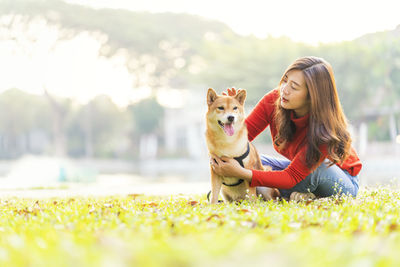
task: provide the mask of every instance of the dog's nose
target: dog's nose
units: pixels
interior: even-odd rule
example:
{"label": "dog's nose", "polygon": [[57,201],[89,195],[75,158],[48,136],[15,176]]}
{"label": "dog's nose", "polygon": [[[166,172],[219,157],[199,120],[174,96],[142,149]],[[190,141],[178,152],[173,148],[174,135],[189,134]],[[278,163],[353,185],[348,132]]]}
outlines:
{"label": "dog's nose", "polygon": [[228,118],[227,118],[229,122],[233,122],[235,117],[233,116],[228,116]]}

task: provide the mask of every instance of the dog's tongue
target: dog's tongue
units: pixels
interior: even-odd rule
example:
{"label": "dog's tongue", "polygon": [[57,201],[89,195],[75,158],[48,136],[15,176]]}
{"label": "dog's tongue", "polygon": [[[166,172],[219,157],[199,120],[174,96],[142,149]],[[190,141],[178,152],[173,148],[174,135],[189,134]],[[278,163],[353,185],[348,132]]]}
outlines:
{"label": "dog's tongue", "polygon": [[232,125],[233,124],[226,124],[224,125],[224,129],[225,133],[229,136],[232,136],[234,133],[234,129]]}

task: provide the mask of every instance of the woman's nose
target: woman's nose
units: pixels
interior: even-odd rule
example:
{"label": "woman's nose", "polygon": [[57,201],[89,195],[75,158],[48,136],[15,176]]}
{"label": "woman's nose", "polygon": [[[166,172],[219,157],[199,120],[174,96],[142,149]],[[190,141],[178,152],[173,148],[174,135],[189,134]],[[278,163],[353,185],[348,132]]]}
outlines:
{"label": "woman's nose", "polygon": [[281,90],[282,92],[282,94],[287,95],[288,95],[287,84],[282,84]]}

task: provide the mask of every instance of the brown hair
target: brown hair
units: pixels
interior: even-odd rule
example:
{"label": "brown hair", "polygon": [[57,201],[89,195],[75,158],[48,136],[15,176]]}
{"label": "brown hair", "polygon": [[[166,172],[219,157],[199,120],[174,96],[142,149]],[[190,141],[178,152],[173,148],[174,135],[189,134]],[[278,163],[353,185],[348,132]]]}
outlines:
{"label": "brown hair", "polygon": [[[304,76],[310,102],[309,117],[309,124],[307,136],[307,150],[305,162],[309,168],[313,169],[319,161],[321,156],[321,145],[327,145],[328,158],[335,164],[343,162],[349,154],[351,143],[351,138],[347,128],[347,120],[342,109],[337,92],[333,71],[329,63],[320,58],[310,56],[297,59],[288,67],[281,79],[279,86],[280,88],[286,74],[292,70],[301,70]],[[276,106],[275,120],[278,132],[274,142],[278,147],[283,148],[288,142],[292,141],[296,128],[294,124],[291,120],[291,110],[285,109],[280,105],[280,96],[275,104]]]}

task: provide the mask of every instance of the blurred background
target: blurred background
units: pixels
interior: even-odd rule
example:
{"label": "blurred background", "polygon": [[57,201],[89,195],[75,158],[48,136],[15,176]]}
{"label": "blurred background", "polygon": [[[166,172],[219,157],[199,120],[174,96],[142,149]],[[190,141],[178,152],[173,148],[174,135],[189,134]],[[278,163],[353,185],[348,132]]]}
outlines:
{"label": "blurred background", "polygon": [[[209,187],[209,170],[207,152],[204,138],[207,88],[211,87],[220,92],[229,87],[247,88],[246,110],[248,114],[261,97],[277,85],[286,67],[298,57],[312,55],[323,57],[333,66],[340,98],[349,122],[354,144],[364,164],[360,179],[363,186],[379,183],[393,183],[400,171],[400,19],[397,13],[400,7],[397,1],[336,1],[329,4],[322,1],[222,1],[172,1],[150,0],[146,1],[36,0],[0,0],[0,191],[5,192],[16,189],[67,189],[80,190],[77,185],[108,193],[117,192],[207,192]],[[272,148],[269,129],[254,141],[260,153],[277,155]]]}

